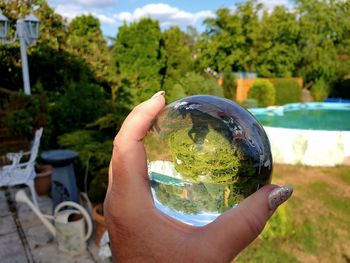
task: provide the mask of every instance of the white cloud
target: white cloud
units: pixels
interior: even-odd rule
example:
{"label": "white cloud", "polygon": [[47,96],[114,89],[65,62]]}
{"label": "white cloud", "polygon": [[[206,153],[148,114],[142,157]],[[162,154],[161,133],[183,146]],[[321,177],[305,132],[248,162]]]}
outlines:
{"label": "white cloud", "polygon": [[70,21],[71,20],[77,16],[90,14],[96,17],[100,20],[101,24],[112,25],[117,25],[117,22],[113,17],[99,12],[93,11],[95,9],[86,9],[80,6],[76,5],[57,5],[55,9],[57,13],[58,13],[65,17]]}
{"label": "white cloud", "polygon": [[[190,25],[194,25],[208,17],[213,17],[214,13],[210,11],[201,11],[193,13],[182,10],[163,3],[155,4],[148,4],[142,7],[138,8],[131,12],[126,12],[112,13],[111,10],[101,9],[97,8],[97,4],[105,4],[114,2],[117,0],[73,0],[75,1],[61,0],[58,5],[54,5],[56,12],[67,18],[70,22],[74,17],[85,14],[91,14],[98,18],[102,25],[113,26],[117,26],[124,22],[130,23],[131,22],[140,20],[141,18],[148,17],[159,21],[161,26],[166,27],[173,25],[183,26]],[[56,0],[51,0],[52,4]]]}
{"label": "white cloud", "polygon": [[162,26],[176,25],[180,26],[189,25],[193,25],[207,17],[213,17],[214,13],[210,11],[203,11],[192,13],[167,5],[167,4],[160,3],[158,4],[149,4],[142,7],[136,9],[132,12],[122,12],[118,13],[113,16],[117,21],[122,22],[133,22],[145,17],[149,17],[153,19],[158,20]]}
{"label": "white cloud", "polygon": [[115,19],[113,17],[102,14],[100,14],[92,13],[93,16],[97,17],[100,21],[101,24],[112,25],[116,25],[117,23]]}
{"label": "white cloud", "polygon": [[89,12],[85,9],[79,6],[75,5],[58,5],[55,7],[55,11],[65,17],[69,19],[67,20],[70,20],[77,16],[88,13]]}
{"label": "white cloud", "polygon": [[114,0],[74,0],[79,4],[81,4],[87,6],[107,6],[116,4],[116,1]]}
{"label": "white cloud", "polygon": [[109,7],[116,7],[117,3],[117,0],[49,0],[49,3],[54,5],[55,6],[60,6],[58,5],[65,6],[78,6],[82,8],[92,8],[99,9]]}

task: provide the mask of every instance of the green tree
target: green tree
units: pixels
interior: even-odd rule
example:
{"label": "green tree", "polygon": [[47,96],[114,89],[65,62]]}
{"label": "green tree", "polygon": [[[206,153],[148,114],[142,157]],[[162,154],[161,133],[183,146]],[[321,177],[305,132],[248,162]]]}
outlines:
{"label": "green tree", "polygon": [[210,67],[216,70],[223,71],[226,67],[231,67],[233,71],[254,71],[255,67],[254,60],[258,57],[257,48],[259,33],[259,13],[262,9],[263,5],[254,0],[250,0],[243,4],[238,4],[236,11],[232,12],[230,8],[223,8],[216,11],[216,17],[206,19],[204,23],[207,27],[206,31],[199,40],[198,47],[201,51],[198,56],[199,61],[198,65],[202,68]]}
{"label": "green tree", "polygon": [[115,57],[117,73],[123,82],[123,89],[130,93],[134,105],[139,103],[149,98],[153,94],[161,89],[165,69],[164,54],[164,45],[160,29],[159,22],[146,18],[136,22],[132,23],[129,25],[125,24],[120,27],[116,38],[115,49]]}
{"label": "green tree", "polygon": [[284,6],[276,6],[272,12],[264,10],[260,24],[260,31],[258,40],[259,44],[257,49],[258,55],[255,62],[256,64],[256,69],[260,76],[267,77],[292,77],[295,73],[296,66],[300,59],[300,57],[297,42],[299,38],[299,31],[300,31],[298,22],[294,13],[288,12]]}
{"label": "green tree", "polygon": [[336,79],[339,68],[339,56],[337,46],[342,42],[344,28],[349,28],[349,25],[345,26],[343,20],[349,21],[349,19],[342,15],[342,11],[336,1],[314,0],[299,0],[297,6],[297,13],[299,17],[300,29],[300,38],[298,44],[301,56],[300,62],[298,66],[300,75],[305,79],[305,83],[312,83],[317,79],[322,78],[331,83]]}
{"label": "green tree", "polygon": [[68,27],[67,49],[69,52],[77,57],[82,58],[84,63],[91,69],[97,82],[107,89],[111,88],[117,81],[114,73],[112,69],[112,52],[108,49],[106,41],[100,28],[100,23],[98,19],[91,15],[83,15],[73,19]]}
{"label": "green tree", "polygon": [[177,27],[172,27],[164,32],[163,31],[163,36],[165,48],[165,67],[164,86],[164,90],[168,93],[175,93],[175,91],[171,91],[175,84],[179,84],[179,80],[189,72],[193,70],[193,61],[191,57],[190,48],[187,44],[188,36]]}

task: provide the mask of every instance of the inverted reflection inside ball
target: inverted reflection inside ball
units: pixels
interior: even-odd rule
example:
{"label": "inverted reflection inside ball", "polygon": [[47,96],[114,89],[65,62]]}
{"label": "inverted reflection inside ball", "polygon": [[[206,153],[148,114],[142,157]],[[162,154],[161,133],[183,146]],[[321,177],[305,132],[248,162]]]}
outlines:
{"label": "inverted reflection inside ball", "polygon": [[201,95],[188,97],[172,103],[165,107],[157,117],[151,129],[144,140],[148,158],[148,166],[150,182],[155,203],[158,208],[169,215],[188,224],[199,225],[204,225],[212,221],[219,215],[229,209],[260,188],[271,181],[272,161],[269,141],[263,128],[249,112],[231,101],[219,97]]}

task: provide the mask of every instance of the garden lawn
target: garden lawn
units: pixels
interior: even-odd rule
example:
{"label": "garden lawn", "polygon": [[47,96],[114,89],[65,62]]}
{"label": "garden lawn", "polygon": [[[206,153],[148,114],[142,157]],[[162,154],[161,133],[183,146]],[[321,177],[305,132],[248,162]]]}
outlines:
{"label": "garden lawn", "polygon": [[292,197],[286,204],[282,206],[264,231],[264,235],[261,236],[239,255],[236,262],[304,262],[350,262],[350,167],[341,166],[332,168],[296,166],[279,165],[275,165],[273,173],[273,183],[281,185],[291,184],[294,188],[294,192]]}

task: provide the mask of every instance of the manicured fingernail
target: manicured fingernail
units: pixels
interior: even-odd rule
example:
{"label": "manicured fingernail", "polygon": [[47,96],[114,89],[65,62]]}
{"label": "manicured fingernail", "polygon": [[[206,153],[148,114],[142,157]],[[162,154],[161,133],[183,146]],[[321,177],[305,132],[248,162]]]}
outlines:
{"label": "manicured fingernail", "polygon": [[160,91],[156,93],[151,97],[153,98],[161,95],[164,96],[165,92],[166,91]]}
{"label": "manicured fingernail", "polygon": [[268,199],[269,208],[272,210],[275,210],[276,208],[287,200],[289,199],[293,192],[293,188],[290,186],[283,186],[275,189],[269,194]]}

